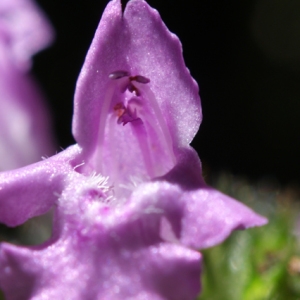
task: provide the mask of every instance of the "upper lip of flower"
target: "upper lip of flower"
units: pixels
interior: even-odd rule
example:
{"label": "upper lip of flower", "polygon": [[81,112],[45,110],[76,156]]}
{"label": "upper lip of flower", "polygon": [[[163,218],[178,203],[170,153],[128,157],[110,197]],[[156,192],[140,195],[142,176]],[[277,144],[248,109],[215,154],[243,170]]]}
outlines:
{"label": "upper lip of flower", "polygon": [[76,86],[73,125],[73,133],[78,143],[83,149],[82,159],[86,163],[79,171],[88,174],[95,171],[110,177],[111,182],[116,186],[125,185],[128,178],[139,177],[148,180],[165,174],[175,166],[177,153],[181,147],[186,147],[191,141],[198,129],[201,119],[201,109],[197,83],[192,78],[183,61],[181,45],[177,37],[170,33],[159,18],[157,12],[146,6],[144,1],[136,0],[128,2],[123,15],[120,0],[114,0],[109,3],[101,20]]}
{"label": "upper lip of flower", "polygon": [[[187,146],[191,141],[198,130],[201,119],[201,109],[197,83],[192,78],[183,61],[181,45],[177,37],[169,32],[159,17],[157,11],[148,9],[144,1],[130,1],[122,14],[120,0],[114,0],[109,3],[101,20],[78,80],[75,92],[73,126],[73,133],[76,140],[86,153],[93,153],[97,145],[97,132],[100,127],[102,113],[105,108],[106,92],[110,83],[109,74],[119,71],[122,76],[126,73],[133,76],[140,75],[151,80],[148,84],[144,84],[146,89],[151,90],[168,127],[173,145],[178,148]],[[134,82],[134,86],[141,85],[141,82]]]}

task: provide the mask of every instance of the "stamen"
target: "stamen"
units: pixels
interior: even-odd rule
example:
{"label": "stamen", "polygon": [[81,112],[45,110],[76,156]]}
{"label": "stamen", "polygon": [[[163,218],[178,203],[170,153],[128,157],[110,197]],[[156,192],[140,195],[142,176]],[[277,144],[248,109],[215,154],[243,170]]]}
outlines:
{"label": "stamen", "polygon": [[114,107],[114,111],[115,111],[118,118],[120,118],[126,111],[126,109],[123,103],[117,103]]}
{"label": "stamen", "polygon": [[133,93],[137,96],[140,96],[140,92],[139,91],[136,87],[137,86],[135,86],[130,82],[128,85],[127,89],[132,93]]}
{"label": "stamen", "polygon": [[144,84],[146,84],[150,82],[150,79],[149,79],[145,77],[140,75],[135,75],[137,76],[131,76],[129,77],[130,81],[134,81]]}
{"label": "stamen", "polygon": [[126,77],[130,76],[130,73],[126,71],[120,70],[113,72],[109,74],[109,78],[113,80],[119,79],[128,76]]}
{"label": "stamen", "polygon": [[122,102],[118,103],[114,106],[114,111],[115,111],[118,118],[117,123],[119,124],[123,123],[123,126],[127,124],[128,122],[132,122],[139,119],[137,116],[137,114],[136,109],[132,109],[128,104],[127,108]]}
{"label": "stamen", "polygon": [[127,84],[123,85],[122,92],[124,92],[127,90],[133,93],[137,96],[140,96],[140,93],[138,89],[132,82],[133,81],[144,84],[146,84],[150,82],[150,79],[147,78],[141,75],[130,76],[130,73],[126,71],[122,70],[118,70],[109,74],[109,79],[116,80],[126,77],[129,79]]}

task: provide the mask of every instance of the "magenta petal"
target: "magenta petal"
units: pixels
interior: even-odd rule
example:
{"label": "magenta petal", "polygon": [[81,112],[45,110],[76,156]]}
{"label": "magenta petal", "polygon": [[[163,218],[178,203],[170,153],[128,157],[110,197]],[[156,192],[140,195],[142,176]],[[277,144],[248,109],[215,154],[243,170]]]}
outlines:
{"label": "magenta petal", "polygon": [[146,84],[152,92],[170,132],[174,147],[189,144],[197,131],[201,120],[201,114],[200,99],[198,93],[198,87],[186,68],[183,59],[181,45],[177,37],[169,32],[156,11],[148,6],[147,2],[140,0],[133,0],[128,3],[123,17],[119,0],[113,0],[108,5],[103,15],[78,80],[75,95],[75,106],[73,124],[73,133],[78,143],[89,153],[95,149],[101,124],[101,119],[106,118],[108,108],[107,99],[109,95],[109,89],[110,80],[108,76],[113,72],[120,70],[128,71],[133,75],[141,75],[151,80]]}
{"label": "magenta petal", "polygon": [[244,229],[255,226],[261,226],[267,224],[267,219],[257,214],[241,203],[209,187],[202,187],[200,190],[185,194],[182,200],[185,204],[184,216],[182,221],[181,242],[186,245],[193,248],[202,249],[216,245],[222,242],[230,235],[233,230],[240,229]]}
{"label": "magenta petal", "polygon": [[73,168],[70,164],[70,161],[76,158],[79,153],[79,149],[76,145],[51,158],[18,170],[9,171],[0,173],[0,222],[10,226],[15,226],[23,223],[30,218],[44,213],[49,210],[57,199],[63,188],[65,183],[65,178],[67,174],[73,172]]}
{"label": "magenta petal", "polygon": [[178,157],[178,163],[173,170],[161,178],[161,182],[156,183],[152,188],[150,184],[147,189],[150,196],[156,190],[158,195],[154,197],[158,203],[158,207],[163,210],[171,221],[174,230],[181,242],[190,247],[197,249],[207,248],[218,244],[227,238],[233,230],[246,228],[256,226],[261,226],[267,223],[267,219],[257,214],[246,206],[231,198],[206,185],[199,173],[199,169],[201,169],[200,162],[196,152],[191,148],[182,149]]}
{"label": "magenta petal", "polygon": [[194,249],[201,249],[217,245],[226,239],[232,231],[266,224],[267,220],[244,205],[229,197],[209,187],[204,185],[195,190],[185,190],[182,186],[164,181],[156,181],[158,182],[144,184],[135,190],[128,205],[136,215],[145,220],[144,226],[148,226],[149,232],[154,231],[160,231],[160,236],[163,240],[175,243],[179,243]]}

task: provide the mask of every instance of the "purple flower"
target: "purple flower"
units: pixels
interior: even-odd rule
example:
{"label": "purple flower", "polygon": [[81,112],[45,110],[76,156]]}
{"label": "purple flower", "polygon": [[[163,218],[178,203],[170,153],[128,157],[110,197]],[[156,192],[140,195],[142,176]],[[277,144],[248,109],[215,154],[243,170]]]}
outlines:
{"label": "purple flower", "polygon": [[53,235],[45,244],[33,247],[21,247],[3,243],[0,249],[0,284],[8,299],[117,299],[180,299],[184,300],[195,299],[200,290],[199,278],[200,274],[201,255],[197,250],[221,243],[233,230],[266,224],[266,220],[243,205],[207,186],[201,176],[201,165],[197,154],[189,145],[201,122],[201,109],[197,85],[185,67],[178,38],[167,30],[158,13],[141,0],[131,0],[122,14],[120,0],[113,0],[107,6],[83,66],[76,88],[73,132],[78,144],[47,160],[19,170],[0,174],[0,221],[11,226],[21,224],[31,217],[42,214],[54,206],[55,212]]}
{"label": "purple flower", "polygon": [[40,160],[42,155],[54,154],[53,144],[51,139],[48,116],[43,104],[43,97],[33,81],[27,73],[31,65],[31,59],[32,55],[44,48],[51,42],[53,34],[51,29],[42,14],[32,2],[28,0],[1,0],[0,3],[0,115],[0,126],[1,130],[0,139],[0,170],[5,170],[23,166]]}

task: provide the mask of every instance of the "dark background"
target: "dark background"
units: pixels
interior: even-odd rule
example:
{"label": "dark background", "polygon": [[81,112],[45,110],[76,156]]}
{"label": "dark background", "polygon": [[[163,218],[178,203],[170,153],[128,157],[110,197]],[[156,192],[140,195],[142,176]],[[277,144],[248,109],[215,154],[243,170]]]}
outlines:
{"label": "dark background", "polygon": [[[300,4],[298,0],[238,0],[234,1],[192,0],[148,0],[149,4],[159,10],[164,21],[170,30],[178,35],[182,43],[186,64],[199,85],[204,117],[201,129],[193,143],[207,169],[217,172],[224,170],[256,180],[269,175],[284,184],[294,182],[300,179],[300,136]],[[56,41],[49,49],[35,56],[34,72],[45,92],[54,116],[54,124],[60,146],[66,147],[74,142],[71,133],[72,103],[76,80],[104,8],[107,2],[103,0],[37,0],[49,17],[57,32]]]}

